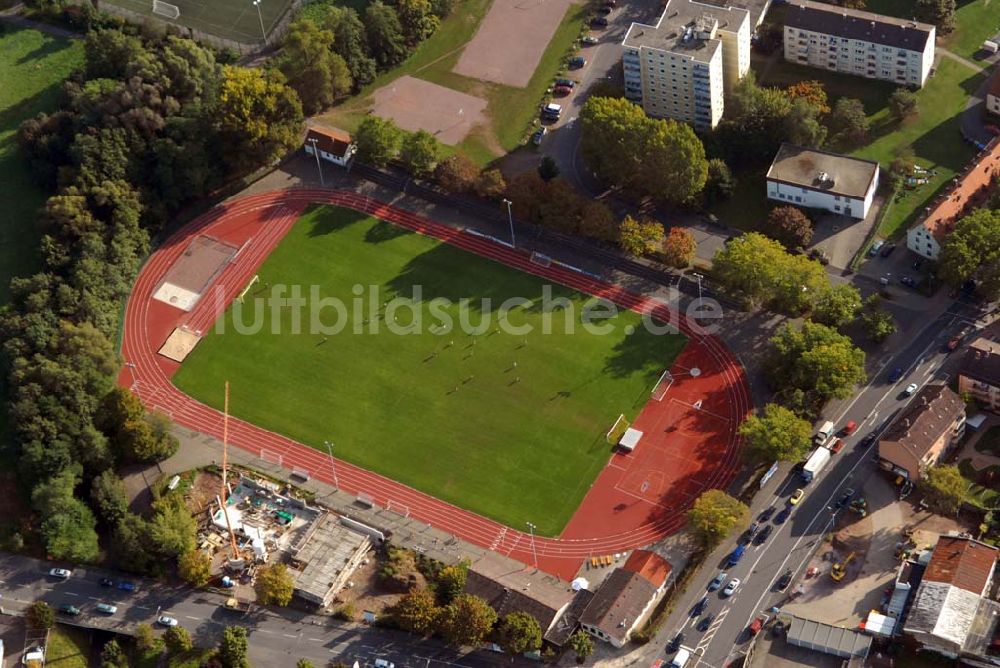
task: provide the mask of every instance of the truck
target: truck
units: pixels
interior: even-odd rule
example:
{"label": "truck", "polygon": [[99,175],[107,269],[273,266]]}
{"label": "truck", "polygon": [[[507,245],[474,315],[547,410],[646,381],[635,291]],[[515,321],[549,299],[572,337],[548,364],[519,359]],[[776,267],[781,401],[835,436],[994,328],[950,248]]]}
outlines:
{"label": "truck", "polygon": [[830,451],[827,448],[820,446],[812,453],[804,465],[801,472],[801,477],[805,483],[810,483],[829,462],[832,456]]}
{"label": "truck", "polygon": [[834,433],[834,423],[831,421],[825,421],[817,432],[813,439],[815,445],[820,446],[824,445]]}

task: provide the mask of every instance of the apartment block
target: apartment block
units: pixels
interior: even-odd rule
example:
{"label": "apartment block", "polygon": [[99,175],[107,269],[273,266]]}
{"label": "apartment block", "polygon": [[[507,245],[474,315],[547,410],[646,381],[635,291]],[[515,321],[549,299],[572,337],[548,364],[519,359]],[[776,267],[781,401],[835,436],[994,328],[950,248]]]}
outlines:
{"label": "apartment block", "polygon": [[633,23],[623,40],[623,66],[626,97],[641,104],[647,116],[668,118],[689,123],[698,129],[714,128],[721,120],[724,108],[724,95],[749,71],[752,22],[748,9],[712,5],[688,0],[670,0],[656,25]]}
{"label": "apartment block", "polygon": [[971,343],[965,353],[958,375],[958,392],[972,396],[985,409],[995,412],[1000,412],[1000,345],[988,338],[981,337]]}
{"label": "apartment block", "polygon": [[808,0],[797,0],[789,5],[784,27],[784,56],[786,61],[842,73],[889,81],[902,86],[922,87],[930,73],[934,59],[936,28],[932,25],[910,21]]}

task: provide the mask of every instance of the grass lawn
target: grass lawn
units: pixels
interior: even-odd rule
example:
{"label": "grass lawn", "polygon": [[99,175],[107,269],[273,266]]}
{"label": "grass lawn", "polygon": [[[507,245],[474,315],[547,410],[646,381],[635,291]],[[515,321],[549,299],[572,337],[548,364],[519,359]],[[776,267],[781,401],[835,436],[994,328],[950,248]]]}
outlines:
{"label": "grass lawn", "polygon": [[976,443],[974,448],[978,451],[1000,457],[1000,426],[991,427]]}
{"label": "grass lawn", "polygon": [[587,14],[586,6],[580,4],[572,5],[553,36],[528,85],[524,88],[505,86],[455,74],[451,71],[457,62],[466,43],[472,39],[491,5],[491,0],[463,0],[441,25],[432,37],[421,44],[409,59],[396,68],[381,75],[357,95],[323,115],[323,120],[353,132],[371,109],[370,94],[406,74],[485,99],[488,103],[486,112],[490,122],[489,127],[475,130],[457,147],[483,166],[517,147],[525,138],[538,114],[538,105],[552,81],[564,68],[566,55],[579,36]]}
{"label": "grass lawn", "polygon": [[[226,313],[226,333],[214,328],[191,354],[173,380],[182,391],[221,409],[223,381],[231,380],[233,414],[324,451],[324,440],[335,443],[336,456],[517,528],[530,519],[544,536],[559,534],[610,455],[604,436],[622,412],[631,420],[645,404],[654,383],[684,345],[683,336],[656,336],[640,326],[639,316],[628,311],[604,322],[614,330],[604,336],[584,332],[579,323],[580,309],[588,297],[434,240],[344,209],[317,208],[307,212],[262,266],[260,276],[265,285],[301,285],[306,297],[314,285],[320,297],[341,299],[346,306],[342,319],[328,306],[321,316],[326,324],[347,320],[349,326],[340,334],[293,334],[292,315],[286,307],[271,315],[259,292],[241,316],[244,323],[260,317],[269,324],[262,333],[244,336],[234,331],[232,310]],[[395,296],[412,296],[416,285],[423,293],[416,306],[424,326],[395,335],[378,315],[366,324],[369,315]],[[482,299],[491,299],[493,315],[511,297],[533,301],[510,309],[509,323],[533,328],[529,334],[498,332],[497,318],[487,319],[476,336],[464,332],[484,322]],[[457,325],[451,333],[431,327],[441,321],[437,308]],[[404,309],[390,325],[409,326],[413,315]],[[308,305],[303,309],[301,332],[309,330],[313,311]],[[364,286],[363,311],[353,302],[355,285]],[[567,331],[567,314],[576,313],[576,333]],[[380,333],[352,334],[355,328],[367,330],[376,325]],[[272,333],[271,317],[280,318],[279,333]]]}
{"label": "grass lawn", "polygon": [[54,668],[87,668],[89,664],[89,638],[88,634],[77,628],[56,625],[50,631],[46,649],[45,664]]}
{"label": "grass lawn", "polygon": [[53,111],[56,107],[61,82],[83,61],[82,42],[56,38],[35,30],[7,27],[0,35],[0,81],[5,82],[0,88],[0,184],[0,209],[5,213],[0,218],[0,304],[7,301],[9,281],[12,277],[31,274],[38,268],[37,248],[40,237],[35,222],[38,210],[46,199],[46,193],[33,184],[17,150],[15,136],[18,127],[22,121],[44,111]]}
{"label": "grass lawn", "polygon": [[[943,37],[942,46],[957,54],[970,59],[978,52],[983,42],[1000,32],[1000,4],[987,0],[959,0],[955,15],[955,30]],[[914,0],[870,0],[867,4],[868,11],[909,19],[913,17]]]}

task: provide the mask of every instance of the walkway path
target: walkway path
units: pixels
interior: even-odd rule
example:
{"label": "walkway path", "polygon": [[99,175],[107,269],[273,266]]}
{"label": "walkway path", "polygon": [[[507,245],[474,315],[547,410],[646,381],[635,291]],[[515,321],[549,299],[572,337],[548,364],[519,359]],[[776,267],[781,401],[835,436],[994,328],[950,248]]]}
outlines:
{"label": "walkway path", "polygon": [[968,68],[978,72],[987,72],[986,68],[966,58],[952,52],[947,49],[941,47],[937,47],[937,52],[943,56],[948,58],[961,64]]}
{"label": "walkway path", "polygon": [[82,39],[83,35],[60,27],[37,21],[32,20],[24,17],[21,13],[24,8],[24,4],[18,4],[0,12],[0,22],[2,22],[20,27],[38,30],[54,36],[71,39]]}

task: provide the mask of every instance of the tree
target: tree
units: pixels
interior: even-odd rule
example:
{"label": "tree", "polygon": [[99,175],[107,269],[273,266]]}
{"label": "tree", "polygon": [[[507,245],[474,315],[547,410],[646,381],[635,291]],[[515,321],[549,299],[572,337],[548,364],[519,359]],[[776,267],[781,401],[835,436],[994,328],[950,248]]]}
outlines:
{"label": "tree", "polygon": [[145,49],[140,38],[115,30],[95,30],[90,32],[84,42],[84,74],[87,79],[124,79],[128,67],[142,59]]}
{"label": "tree", "polygon": [[151,625],[147,623],[140,623],[136,625],[133,636],[136,648],[142,651],[147,651],[153,649],[156,645],[156,637]]}
{"label": "tree", "polygon": [[128,501],[123,481],[113,470],[108,469],[93,479],[91,486],[91,499],[101,518],[109,526],[114,526],[129,512]]}
{"label": "tree", "polygon": [[861,101],[853,98],[842,97],[837,100],[830,115],[828,123],[829,129],[833,136],[840,141],[847,144],[856,146],[862,144],[867,138],[870,127],[870,122],[865,112],[864,107]]}
{"label": "tree", "polygon": [[737,182],[725,161],[720,158],[713,158],[708,161],[708,173],[706,183],[702,194],[706,205],[711,205],[731,198],[735,190]]}
{"label": "tree", "polygon": [[954,16],[956,9],[956,0],[917,0],[915,10],[916,17],[922,21],[934,24],[940,33],[945,34],[950,32],[955,28]]}
{"label": "tree", "polygon": [[580,628],[570,637],[569,646],[575,653],[577,663],[582,663],[593,653],[594,649],[593,642],[589,635]]}
{"label": "tree", "polygon": [[285,84],[285,77],[278,70],[224,66],[218,104],[214,117],[219,126],[221,137],[226,146],[225,158],[233,171],[246,171],[248,167],[269,161],[300,144],[303,116],[301,103],[296,92]]}
{"label": "tree", "polygon": [[983,296],[991,300],[1000,297],[1000,211],[977,209],[959,220],[943,242],[939,265],[940,276],[946,281],[957,287],[974,278],[977,280],[977,291]]}
{"label": "tree", "polygon": [[283,45],[279,67],[288,79],[288,83],[298,94],[305,114],[312,115],[331,105],[339,98],[349,93],[353,86],[351,72],[344,58],[329,49],[334,40],[333,30],[322,29],[311,20],[300,19],[290,25]]}
{"label": "tree", "polygon": [[499,169],[490,169],[482,171],[476,182],[474,187],[476,194],[483,198],[492,199],[496,199],[502,196],[507,187],[504,177]]}
{"label": "tree", "polygon": [[40,630],[51,629],[55,622],[55,614],[51,606],[46,601],[36,601],[27,612],[27,621],[30,628]]}
{"label": "tree", "polygon": [[403,630],[423,636],[429,634],[433,631],[437,612],[434,595],[426,589],[413,589],[398,602],[392,609],[393,619]]}
{"label": "tree", "polygon": [[479,169],[466,154],[459,152],[439,162],[435,168],[434,177],[440,187],[450,194],[469,192],[474,186],[479,173]]}
{"label": "tree", "polygon": [[211,579],[211,557],[203,551],[195,549],[196,550],[190,550],[181,555],[178,561],[178,573],[181,578],[190,584],[195,587],[201,587],[208,583]]}
{"label": "tree", "polygon": [[785,390],[798,389],[820,401],[825,401],[831,398],[847,398],[855,385],[865,380],[865,353],[853,346],[849,338],[824,325],[805,321],[798,327],[790,323],[783,326],[771,340],[773,353],[766,368],[766,372],[773,387]]}
{"label": "tree", "polygon": [[262,605],[270,605],[287,606],[291,601],[294,590],[294,580],[284,563],[275,563],[263,567],[258,570],[255,586],[258,600]]}
{"label": "tree", "polygon": [[713,547],[735,531],[745,530],[749,525],[749,507],[720,490],[708,490],[701,494],[687,514],[687,525],[708,549]]}
{"label": "tree", "polygon": [[439,26],[439,18],[434,12],[431,3],[427,0],[398,0],[396,8],[401,25],[408,42],[412,46],[432,35]]}
{"label": "tree", "polygon": [[746,453],[756,463],[768,463],[776,461],[797,461],[807,453],[811,444],[811,424],[788,409],[778,404],[770,403],[765,406],[762,412],[749,416],[739,429],[739,434],[745,439],[747,447]]}
{"label": "tree", "polygon": [[820,122],[818,109],[804,99],[800,98],[794,100],[790,111],[785,121],[788,140],[793,143],[804,146],[815,148],[822,146],[827,136],[827,128]]}
{"label": "tree", "polygon": [[438,161],[442,150],[440,142],[431,134],[423,129],[412,133],[406,133],[402,138],[400,157],[407,170],[415,177],[422,178],[430,175]]}
{"label": "tree", "polygon": [[546,155],[541,160],[537,169],[539,176],[546,182],[551,181],[559,176],[560,170],[555,160],[552,156]]}
{"label": "tree", "polygon": [[169,654],[174,655],[189,651],[193,648],[193,642],[190,634],[184,627],[178,626],[174,626],[167,629],[163,636],[165,645]]}
{"label": "tree", "polygon": [[128,668],[129,664],[128,657],[116,638],[112,638],[102,647],[100,658],[101,664],[101,668]]}
{"label": "tree", "polygon": [[542,631],[538,622],[532,615],[524,612],[514,612],[505,616],[498,630],[498,636],[499,644],[507,654],[516,655],[540,649],[542,642]]}
{"label": "tree", "polygon": [[775,207],[768,215],[764,228],[766,233],[771,237],[782,243],[785,247],[791,249],[808,247],[813,234],[812,224],[808,217],[799,209],[793,206],[786,205]]}
{"label": "tree", "polygon": [[866,334],[873,342],[880,343],[897,331],[897,326],[893,315],[880,305],[880,299],[878,295],[872,295],[866,302],[860,320]]}
{"label": "tree", "polygon": [[929,468],[920,479],[918,485],[923,493],[926,501],[931,509],[942,514],[955,515],[966,499],[969,483],[962,475],[958,467],[940,465]]}
{"label": "tree", "polygon": [[842,284],[828,288],[820,295],[813,307],[812,320],[834,328],[840,328],[854,319],[862,306],[860,292],[853,286],[849,284]]}
{"label": "tree", "polygon": [[354,140],[357,147],[358,158],[377,167],[382,167],[395,158],[402,144],[403,136],[403,131],[399,129],[391,119],[384,119],[370,114],[362,122],[355,133]]}
{"label": "tree", "polygon": [[663,243],[663,252],[665,261],[668,266],[681,269],[688,267],[695,255],[697,244],[693,234],[687,228],[671,227]]}
{"label": "tree", "polygon": [[603,241],[613,241],[617,239],[618,231],[614,215],[610,208],[603,202],[590,199],[586,199],[580,209],[579,233],[585,236]]}
{"label": "tree", "polygon": [[457,646],[469,646],[474,647],[482,643],[492,630],[497,620],[496,612],[481,598],[468,594],[460,594],[452,602],[440,610],[436,623],[438,632],[449,644]]}
{"label": "tree", "polygon": [[364,23],[366,27],[367,42],[370,54],[381,67],[388,68],[400,63],[406,56],[406,40],[403,33],[403,29],[396,11],[392,6],[386,5],[380,0],[376,0],[366,8]]}
{"label": "tree", "polygon": [[457,598],[464,590],[466,585],[469,562],[464,559],[457,564],[451,565],[444,568],[438,573],[436,580],[436,592],[439,605],[447,605]]}
{"label": "tree", "polygon": [[637,220],[627,215],[619,225],[619,243],[623,251],[631,255],[639,256],[655,252],[664,246],[664,232],[662,224],[652,219],[643,219]]}
{"label": "tree", "polygon": [[808,80],[795,83],[786,88],[787,95],[794,100],[802,99],[811,106],[820,114],[825,114],[830,112],[828,97],[823,84],[817,80]]}
{"label": "tree", "polygon": [[91,510],[82,502],[73,496],[79,477],[79,467],[68,467],[49,479],[37,485],[32,492],[32,506],[43,516],[40,531],[45,541],[46,551],[55,559],[79,562],[93,562],[99,557],[99,549],[96,531],[96,521]]}
{"label": "tree", "polygon": [[906,88],[901,88],[896,89],[889,98],[889,105],[890,115],[898,121],[902,121],[912,116],[916,116],[919,112],[918,105],[918,98],[913,92]]}
{"label": "tree", "polygon": [[332,49],[345,60],[356,88],[369,83],[374,79],[377,67],[375,60],[368,54],[365,27],[358,14],[353,8],[328,5],[326,9],[326,15],[323,26],[333,33]]}
{"label": "tree", "polygon": [[314,664],[309,660],[305,658],[300,658],[296,664],[296,668],[315,668]]}
{"label": "tree", "polygon": [[787,140],[787,119],[792,107],[792,98],[783,90],[758,86],[751,70],[733,88],[726,98],[726,117],[709,137],[716,150],[712,153],[725,156],[727,164],[731,166],[754,166],[770,160],[782,142]]}
{"label": "tree", "polygon": [[240,626],[228,626],[224,629],[222,639],[219,646],[219,655],[223,668],[250,668],[250,663],[247,656],[248,647],[247,630]]}

